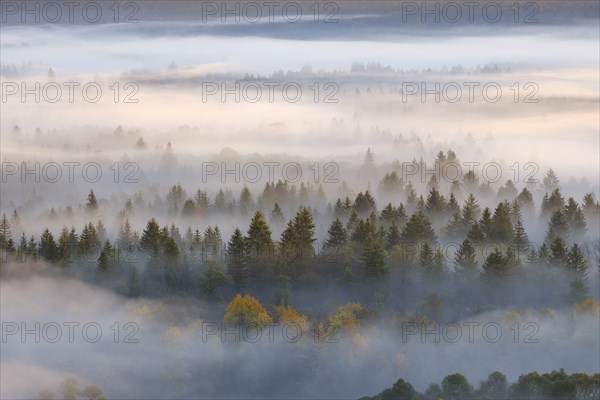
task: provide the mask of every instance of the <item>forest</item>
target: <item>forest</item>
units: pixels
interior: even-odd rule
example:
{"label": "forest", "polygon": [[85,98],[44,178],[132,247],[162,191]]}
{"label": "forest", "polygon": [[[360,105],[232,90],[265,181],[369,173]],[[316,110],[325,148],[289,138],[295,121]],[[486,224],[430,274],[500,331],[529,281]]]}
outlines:
{"label": "forest", "polygon": [[600,2],[551,0],[413,1],[406,0],[302,1],[188,0],[166,1],[0,1],[0,399],[25,400],[251,399],[600,400],[600,215],[599,56]]}
{"label": "forest", "polygon": [[[164,334],[168,341],[180,342],[220,339],[225,345],[256,342],[268,326],[284,326],[284,344],[271,340],[263,345],[296,347],[292,353],[306,364],[301,353],[319,351],[325,358],[328,351],[368,351],[374,336],[403,345],[448,345],[458,342],[486,347],[498,341],[526,346],[543,342],[552,324],[571,326],[562,335],[590,336],[600,308],[597,295],[600,243],[597,237],[600,205],[590,191],[578,201],[563,191],[557,174],[550,168],[539,182],[525,182],[520,191],[511,179],[495,187],[472,170],[458,180],[449,181],[441,172],[460,161],[452,150],[440,151],[431,163],[412,161],[417,171],[426,171],[430,179],[424,182],[420,173],[407,175],[399,162],[379,177],[377,187],[354,192],[343,182],[331,185],[348,195],[328,198],[322,184],[276,180],[253,193],[245,183],[236,195],[228,186],[195,189],[172,183],[162,197],[138,191],[121,204],[91,189],[79,204],[49,208],[44,218],[54,228],[25,233],[23,220],[31,218],[29,207],[21,207],[0,218],[1,271],[3,282],[25,279],[33,274],[60,281],[75,279],[133,301],[136,307],[150,307],[144,318],[167,312],[170,326]],[[430,387],[421,395],[404,379],[374,398],[563,398],[566,392],[583,399],[598,399],[598,374],[576,373],[568,376],[564,371],[540,374],[536,372],[521,376],[509,386],[505,375],[497,371],[475,390],[459,372]],[[368,148],[359,169],[368,176],[379,175],[374,153]],[[180,316],[182,304],[201,310]],[[89,221],[80,226],[63,224],[68,220]],[[295,340],[288,340],[290,325],[295,329]],[[228,390],[213,381],[217,393]],[[400,371],[407,356],[399,355]],[[169,147],[165,153],[167,160],[174,156]],[[266,388],[256,388],[258,394],[267,394]],[[302,373],[307,382],[316,378]],[[233,337],[227,337],[227,329],[233,329]]]}

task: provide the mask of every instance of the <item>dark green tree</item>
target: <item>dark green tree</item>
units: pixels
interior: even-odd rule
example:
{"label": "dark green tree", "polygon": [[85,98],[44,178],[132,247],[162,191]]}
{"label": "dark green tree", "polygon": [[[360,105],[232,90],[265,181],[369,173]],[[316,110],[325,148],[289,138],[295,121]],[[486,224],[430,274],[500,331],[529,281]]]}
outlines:
{"label": "dark green tree", "polygon": [[524,228],[521,218],[519,218],[516,223],[515,226],[513,240],[513,244],[515,248],[518,255],[526,251],[529,247],[529,240]]}
{"label": "dark green tree", "polygon": [[98,203],[95,194],[93,190],[91,190],[89,194],[88,193],[87,202],[85,207],[86,213],[90,216],[95,216],[99,209]]}
{"label": "dark green tree", "polygon": [[511,271],[511,261],[504,255],[502,251],[499,247],[495,247],[495,248],[487,257],[483,265],[483,271],[487,277],[496,278],[504,278],[510,275]]}
{"label": "dark green tree", "polygon": [[465,377],[460,374],[453,374],[445,377],[442,382],[441,386],[444,394],[444,399],[453,400],[462,400],[467,398],[471,395],[472,388]]}
{"label": "dark green tree", "polygon": [[222,269],[218,263],[212,259],[207,262],[208,267],[203,272],[199,278],[198,283],[201,289],[206,296],[211,299],[220,299],[221,297],[217,295],[217,290],[229,282],[230,278]]}
{"label": "dark green tree", "polygon": [[576,242],[571,248],[568,253],[566,259],[566,266],[569,271],[582,276],[586,274],[588,263],[583,251],[579,245]]}
{"label": "dark green tree", "polygon": [[140,242],[141,249],[145,251],[154,256],[158,256],[160,254],[162,242],[162,238],[161,229],[157,221],[152,217],[147,223],[146,228],[143,230]]}
{"label": "dark green tree", "polygon": [[329,229],[327,238],[325,242],[325,248],[339,249],[347,244],[348,240],[348,236],[347,232],[339,218],[336,218],[331,224]]}
{"label": "dark green tree", "polygon": [[54,262],[58,260],[58,248],[53,236],[51,232],[46,228],[43,232],[41,236],[40,245],[40,254],[46,261]]}
{"label": "dark green tree", "polygon": [[252,195],[250,191],[246,185],[244,185],[242,191],[240,195],[239,204],[239,208],[242,215],[247,215],[251,210],[254,206]]}
{"label": "dark green tree", "polygon": [[362,260],[366,278],[377,278],[383,276],[388,272],[385,263],[385,252],[382,247],[379,237],[371,233],[369,233],[366,238]]}
{"label": "dark green tree", "polygon": [[559,266],[563,266],[566,264],[568,252],[569,251],[565,242],[560,236],[556,236],[550,245],[550,250],[549,261],[552,265]]}
{"label": "dark green tree", "polygon": [[181,213],[183,217],[188,218],[192,217],[193,216],[197,213],[197,209],[195,204],[193,200],[189,198],[184,202],[183,206],[182,211]]}
{"label": "dark green tree", "polygon": [[238,292],[242,292],[248,286],[249,274],[249,269],[246,260],[246,255],[245,240],[240,230],[236,228],[227,245],[227,273],[231,278]]}
{"label": "dark green tree", "polygon": [[483,211],[481,218],[479,222],[479,225],[483,234],[485,238],[485,240],[491,240],[492,224],[492,218],[490,210],[486,207]]}
{"label": "dark green tree", "polygon": [[461,244],[455,256],[454,262],[458,271],[462,273],[474,275],[478,271],[478,267],[476,257],[476,252],[474,247],[469,239],[467,237]]}
{"label": "dark green tree", "polygon": [[548,231],[546,241],[551,242],[558,236],[564,238],[568,238],[570,233],[570,228],[564,213],[561,209],[556,209],[558,210],[553,211],[550,221],[548,225]]}
{"label": "dark green tree", "polygon": [[510,244],[513,240],[513,232],[510,214],[510,204],[507,202],[500,202],[495,210],[492,220],[489,239],[498,243]]}
{"label": "dark green tree", "polygon": [[436,240],[435,233],[428,218],[422,212],[417,212],[412,214],[402,231],[401,236],[402,242],[406,243],[417,244],[421,242],[427,242],[431,244]]}
{"label": "dark green tree", "polygon": [[114,250],[112,246],[108,240],[107,240],[104,245],[102,249],[98,258],[97,265],[97,272],[103,276],[107,276],[111,275],[114,271],[113,272],[114,266]]}
{"label": "dark green tree", "polygon": [[271,230],[264,218],[262,211],[256,211],[251,221],[245,240],[246,250],[250,249],[260,256],[269,253],[273,247],[273,242],[271,236]]}
{"label": "dark green tree", "polygon": [[478,391],[478,394],[484,396],[487,398],[502,399],[507,398],[508,383],[505,375],[500,372],[496,371],[491,373],[487,379],[487,380],[482,382]]}
{"label": "dark green tree", "polygon": [[396,224],[392,223],[386,236],[386,249],[388,250],[401,243],[401,237],[400,232]]}

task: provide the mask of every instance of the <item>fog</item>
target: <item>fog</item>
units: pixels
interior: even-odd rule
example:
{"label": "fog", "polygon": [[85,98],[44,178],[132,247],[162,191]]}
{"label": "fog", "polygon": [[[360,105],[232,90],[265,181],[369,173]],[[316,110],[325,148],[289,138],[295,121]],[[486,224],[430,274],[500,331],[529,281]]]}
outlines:
{"label": "fog", "polygon": [[[106,399],[173,398],[261,398],[354,399],[378,394],[402,377],[421,392],[451,373],[463,374],[474,389],[494,371],[501,371],[511,383],[530,371],[599,374],[600,333],[600,122],[598,8],[597,2],[530,2],[513,21],[512,2],[498,1],[505,15],[501,21],[420,22],[399,2],[348,2],[320,4],[318,22],[309,6],[297,24],[280,15],[270,22],[222,22],[217,13],[204,20],[205,2],[128,2],[136,11],[136,23],[113,23],[108,8],[98,22],[24,23],[3,4],[0,43],[0,174],[0,301],[1,307],[0,398],[16,399],[46,398],[45,389],[62,399],[60,384],[72,376],[83,386],[98,385]],[[236,294],[252,295],[251,302],[235,315]],[[245,314],[260,306],[262,321],[247,323]],[[459,259],[466,241],[473,248],[472,260]],[[223,333],[232,314],[245,320]],[[236,227],[241,231],[242,255],[235,253]],[[522,24],[531,9],[540,20]]]}
{"label": "fog", "polygon": [[[33,331],[35,321],[43,325],[54,322],[62,327],[62,337],[55,343],[36,342],[32,333],[22,340],[19,333],[9,337],[2,353],[2,398],[31,398],[44,388],[54,388],[57,381],[73,376],[83,383],[96,383],[108,398],[228,398],[232,396],[267,397],[349,398],[371,394],[390,384],[400,375],[421,390],[449,373],[462,372],[474,383],[484,380],[492,369],[501,370],[512,380],[526,370],[549,371],[563,367],[568,372],[597,372],[598,360],[589,356],[600,351],[597,334],[598,322],[594,316],[573,318],[568,309],[558,309],[550,313],[538,311],[524,312],[512,319],[504,309],[453,322],[462,326],[462,336],[456,340],[457,331],[450,328],[445,334],[438,328],[438,344],[434,335],[409,334],[408,327],[403,338],[401,326],[375,324],[359,330],[348,337],[339,337],[337,343],[315,343],[309,331],[297,343],[286,342],[278,329],[271,344],[266,334],[256,343],[237,342],[231,333],[223,344],[220,334],[207,335],[203,343],[202,322],[215,322],[202,302],[174,298],[160,301],[146,300],[134,301],[74,280],[60,280],[50,277],[37,277],[24,280],[18,278],[2,281],[3,322],[20,321]],[[129,339],[138,339],[139,343],[114,343],[114,332],[108,329],[115,323],[135,322],[140,330]],[[81,332],[82,325],[95,321],[103,330],[101,339],[94,344],[84,340]],[[485,338],[481,327],[491,321],[502,326],[502,336],[496,340],[495,328],[489,328],[489,335]],[[540,328],[524,343],[522,338],[534,330],[522,328],[525,323],[534,323]],[[66,322],[80,322],[73,330],[73,343],[69,342]],[[518,320],[521,337],[515,342],[514,330],[509,329]],[[472,338],[464,321],[474,324]],[[55,330],[48,328],[47,337],[55,338]],[[370,373],[374,367],[380,369],[376,376]],[[88,336],[93,339],[96,334],[91,328]]]}

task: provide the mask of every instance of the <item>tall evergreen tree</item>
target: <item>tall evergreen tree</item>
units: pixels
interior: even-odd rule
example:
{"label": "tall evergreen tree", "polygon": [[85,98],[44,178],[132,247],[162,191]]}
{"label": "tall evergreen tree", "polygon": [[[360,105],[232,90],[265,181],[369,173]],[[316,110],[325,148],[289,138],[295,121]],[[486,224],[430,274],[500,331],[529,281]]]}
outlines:
{"label": "tall evergreen tree", "polygon": [[201,215],[206,215],[209,209],[210,203],[210,201],[207,192],[199,189],[196,194],[195,199],[195,210]]}
{"label": "tall evergreen tree", "polygon": [[417,212],[412,214],[402,231],[401,238],[403,242],[415,244],[422,242],[434,243],[436,239],[435,233],[428,218],[421,212]]}
{"label": "tall evergreen tree", "polygon": [[444,197],[439,192],[436,188],[432,188],[429,193],[426,203],[425,207],[427,215],[431,220],[435,222],[439,222],[442,218],[446,207],[446,201]]}
{"label": "tall evergreen tree", "polygon": [[51,232],[46,228],[43,232],[41,236],[40,245],[40,255],[45,259],[50,262],[54,262],[58,260],[58,248],[53,236]]}
{"label": "tall evergreen tree", "polygon": [[474,247],[469,239],[467,237],[461,244],[455,256],[454,262],[459,272],[469,274],[475,274],[478,270],[476,258],[476,252]]}
{"label": "tall evergreen tree", "polygon": [[180,184],[176,184],[170,188],[167,197],[168,208],[169,214],[174,215],[178,215],[182,208],[184,201],[187,197],[186,192]]}
{"label": "tall evergreen tree", "polygon": [[261,211],[256,211],[251,221],[245,240],[247,249],[251,249],[259,255],[269,253],[273,247],[273,242],[271,237],[272,233]]}
{"label": "tall evergreen tree", "polygon": [[565,206],[564,200],[561,194],[560,189],[556,188],[552,192],[548,197],[547,192],[543,199],[541,205],[542,215],[545,216],[550,215],[557,210],[563,210]]}
{"label": "tall evergreen tree", "polygon": [[95,216],[99,209],[98,203],[95,194],[93,190],[91,190],[89,194],[88,194],[86,206],[85,205],[86,213],[90,216]]}
{"label": "tall evergreen tree", "polygon": [[486,207],[483,211],[479,224],[480,227],[484,237],[485,237],[485,240],[491,240],[492,224],[492,219],[490,210]]}
{"label": "tall evergreen tree", "polygon": [[550,245],[550,249],[549,262],[554,265],[561,266],[565,264],[567,260],[568,249],[566,244],[564,240],[560,236],[556,236]]}
{"label": "tall evergreen tree", "polygon": [[551,242],[558,236],[564,238],[568,238],[570,233],[569,225],[565,216],[565,215],[561,209],[556,209],[552,214],[548,227],[547,241]]}
{"label": "tall evergreen tree", "polygon": [[215,195],[214,207],[217,212],[224,212],[226,209],[226,197],[225,192],[221,189],[219,189],[219,190],[216,196]]}
{"label": "tall evergreen tree", "polygon": [[231,277],[238,292],[242,292],[248,286],[249,274],[249,270],[245,258],[245,240],[240,230],[236,228],[227,245],[227,252],[228,256],[227,261],[227,272]]}
{"label": "tall evergreen tree", "polygon": [[492,218],[492,222],[490,232],[490,239],[497,242],[508,244],[512,242],[513,238],[513,233],[510,215],[510,206],[508,202],[500,202],[497,207]]}
{"label": "tall evergreen tree", "polygon": [[386,249],[388,250],[394,247],[395,246],[400,245],[401,241],[401,237],[400,232],[396,224],[392,223],[386,236]]}
{"label": "tall evergreen tree", "polygon": [[528,212],[533,209],[534,204],[533,200],[533,196],[531,192],[526,188],[523,188],[523,189],[516,199],[522,209],[527,211]]}
{"label": "tall evergreen tree", "polygon": [[387,229],[393,223],[397,223],[397,219],[396,210],[392,203],[388,203],[384,209],[380,212],[379,219],[380,223]]}
{"label": "tall evergreen tree", "polygon": [[108,276],[113,273],[114,263],[114,250],[112,246],[108,240],[107,240],[104,245],[98,259],[97,266],[97,272],[104,276]]}
{"label": "tall evergreen tree", "polygon": [[121,226],[119,231],[117,240],[119,248],[123,249],[127,249],[132,246],[135,246],[134,239],[134,233],[132,229],[131,224],[127,218]]}
{"label": "tall evergreen tree", "polygon": [[529,240],[524,228],[522,220],[519,218],[516,223],[514,231],[513,242],[514,246],[518,255],[528,250],[527,249],[529,246]]}
{"label": "tall evergreen tree", "polygon": [[385,265],[385,253],[381,245],[379,238],[371,233],[369,233],[365,241],[363,256],[363,264],[366,278],[377,278],[387,274],[387,269]]}
{"label": "tall evergreen tree", "polygon": [[511,271],[511,263],[509,259],[504,255],[499,247],[495,247],[495,248],[487,257],[483,265],[483,270],[486,276],[496,278],[504,278],[510,275]]}
{"label": "tall evergreen tree", "polygon": [[152,217],[147,223],[146,228],[143,230],[140,242],[141,249],[145,251],[154,256],[158,256],[160,254],[161,246],[161,229],[157,221]]}
{"label": "tall evergreen tree", "polygon": [[565,216],[571,232],[572,232],[574,239],[578,240],[582,239],[585,235],[587,229],[585,217],[582,209],[571,196],[567,202],[565,209]]}
{"label": "tall evergreen tree", "polygon": [[251,192],[250,191],[246,185],[245,184],[240,195],[239,204],[240,211],[242,215],[247,215],[248,213],[254,206]]}
{"label": "tall evergreen tree", "polygon": [[197,209],[195,204],[193,200],[189,198],[184,202],[181,213],[183,217],[188,218],[192,217],[197,213]]}
{"label": "tall evergreen tree", "polygon": [[566,266],[568,270],[581,276],[580,277],[584,276],[586,272],[588,263],[582,250],[580,246],[576,242],[571,248],[568,253],[566,259]]}
{"label": "tall evergreen tree", "polygon": [[421,269],[425,271],[429,271],[433,265],[434,261],[434,253],[432,247],[425,241],[421,246],[419,254],[420,262]]}
{"label": "tall evergreen tree", "polygon": [[347,232],[339,218],[336,218],[331,224],[329,229],[327,238],[325,242],[325,248],[339,249],[343,246],[347,244],[348,240],[348,236]]}
{"label": "tall evergreen tree", "polygon": [[6,250],[7,248],[8,242],[12,239],[11,226],[11,225],[6,215],[7,214],[2,214],[2,217],[0,223],[0,249],[2,250]]}
{"label": "tall evergreen tree", "polygon": [[558,178],[556,174],[552,168],[550,168],[547,173],[543,180],[543,187],[546,192],[550,192],[558,188],[560,183]]}

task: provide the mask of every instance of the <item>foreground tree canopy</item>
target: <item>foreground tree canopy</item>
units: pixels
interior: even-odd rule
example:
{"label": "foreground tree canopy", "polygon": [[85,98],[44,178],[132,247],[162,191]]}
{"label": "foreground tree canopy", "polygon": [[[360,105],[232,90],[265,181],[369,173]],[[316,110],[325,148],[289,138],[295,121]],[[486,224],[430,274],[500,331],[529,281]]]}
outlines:
{"label": "foreground tree canopy", "polygon": [[479,388],[474,388],[463,375],[456,373],[445,377],[440,384],[432,383],[424,393],[418,393],[410,383],[400,379],[391,387],[372,397],[364,397],[359,400],[466,400],[470,399],[477,400],[483,399],[496,400],[561,400],[565,399],[578,400],[600,400],[600,374],[589,375],[584,373],[567,374],[564,370],[560,370],[541,374],[533,372],[520,376],[516,382],[509,384],[505,375],[498,371],[491,373],[487,379],[479,384]]}

